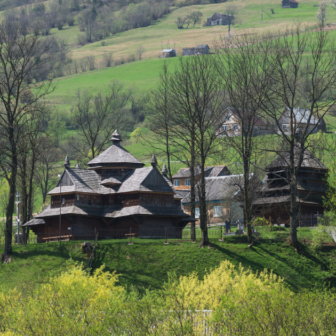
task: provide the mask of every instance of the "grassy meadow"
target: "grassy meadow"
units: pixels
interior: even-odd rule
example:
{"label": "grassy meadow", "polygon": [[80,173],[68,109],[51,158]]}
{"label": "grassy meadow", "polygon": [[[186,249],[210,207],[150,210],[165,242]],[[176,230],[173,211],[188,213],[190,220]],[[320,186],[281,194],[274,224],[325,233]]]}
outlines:
{"label": "grassy meadow", "polygon": [[[120,276],[119,280],[121,285],[129,288],[134,287],[141,291],[145,289],[160,289],[168,278],[168,272],[174,272],[179,276],[186,275],[196,271],[201,279],[207,271],[216,267],[224,260],[228,260],[236,266],[242,265],[256,273],[266,269],[272,269],[274,273],[283,277],[292,290],[297,291],[304,289],[310,289],[327,285],[328,281],[335,281],[336,267],[336,252],[334,244],[329,241],[321,250],[314,250],[307,244],[311,239],[313,230],[306,228],[298,229],[299,238],[302,242],[302,252],[298,254],[284,241],[279,240],[288,237],[289,229],[282,228],[280,234],[276,227],[271,232],[269,227],[257,227],[261,234],[259,239],[252,248],[247,248],[246,236],[236,236],[226,237],[223,242],[211,238],[212,248],[198,248],[196,244],[184,240],[180,241],[170,240],[168,245],[163,245],[164,241],[160,239],[134,239],[134,245],[128,245],[128,240],[124,239],[114,240],[102,240],[98,242],[96,256],[92,267],[97,268],[104,264],[107,271],[116,271]],[[0,291],[6,291],[11,288],[23,286],[27,289],[47,281],[50,276],[58,275],[65,270],[67,262],[70,258],[77,262],[86,262],[86,255],[81,253],[80,241],[62,242],[62,247],[59,251],[59,243],[53,243],[22,246],[14,246],[13,262],[0,267]],[[332,282],[333,287],[336,283]]]}
{"label": "grassy meadow", "polygon": [[[93,92],[104,89],[111,80],[117,79],[143,93],[155,88],[164,60],[158,58],[161,53],[161,48],[171,47],[177,49],[178,55],[182,55],[182,48],[194,46],[198,44],[207,44],[213,48],[215,43],[227,35],[227,26],[202,27],[203,23],[215,12],[224,12],[227,3],[189,6],[176,9],[149,27],[134,29],[114,35],[104,39],[105,46],[99,41],[80,47],[76,41],[79,31],[78,26],[66,27],[60,31],[55,28],[51,30],[51,34],[64,41],[71,51],[70,58],[79,59],[89,55],[96,55],[98,62],[104,53],[113,52],[114,58],[126,57],[130,54],[134,53],[139,45],[143,45],[146,50],[141,61],[126,64],[113,68],[104,68],[72,76],[60,78],[55,81],[56,89],[49,97],[52,104],[62,104],[66,110],[72,105],[76,91],[80,89],[87,89]],[[232,27],[231,34],[236,35],[244,33],[258,33],[282,30],[299,22],[307,26],[315,27],[317,23],[315,15],[317,10],[315,6],[318,1],[306,1],[300,4],[298,9],[282,9],[280,0],[268,0],[266,4],[259,0],[248,1],[240,0],[234,2],[240,10],[237,16],[237,24]],[[202,22],[194,27],[190,25],[188,29],[177,29],[175,22],[178,17],[183,17],[194,11],[201,11],[203,15]],[[328,22],[336,21],[336,12],[329,8]],[[178,59],[168,59],[168,63],[173,68]],[[262,7],[264,11],[263,20],[261,20],[261,11]],[[271,8],[276,13],[271,15]]]}

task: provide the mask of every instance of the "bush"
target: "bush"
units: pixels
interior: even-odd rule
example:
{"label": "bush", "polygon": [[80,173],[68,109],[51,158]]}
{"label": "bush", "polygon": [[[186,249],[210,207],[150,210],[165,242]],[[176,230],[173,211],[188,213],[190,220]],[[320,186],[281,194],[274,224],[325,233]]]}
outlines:
{"label": "bush", "polygon": [[135,54],[129,54],[127,58],[127,62],[134,62],[136,59]]}
{"label": "bush", "polygon": [[320,224],[316,228],[312,229],[312,247],[315,249],[319,249],[322,247],[323,243],[324,242],[329,240],[329,235],[326,231],[326,227]]}
{"label": "bush", "polygon": [[74,25],[75,22],[74,17],[70,16],[72,17],[68,17],[67,22],[69,27],[71,26],[75,26]]}
{"label": "bush", "polygon": [[[92,276],[80,266],[71,262],[68,270],[30,293],[21,293],[17,290],[0,294],[0,329],[11,335],[18,332],[25,335],[184,335],[205,335],[206,329],[214,335],[335,335],[336,325],[335,315],[336,305],[336,296],[334,292],[326,291],[303,292],[298,294],[291,292],[285,285],[283,279],[266,270],[256,274],[241,267],[235,268],[229,261],[223,261],[219,267],[210,271],[201,281],[196,273],[178,278],[173,274],[169,274],[169,280],[161,290],[147,291],[141,296],[133,290],[128,292],[122,287],[117,285],[118,276],[114,273],[104,272],[103,267],[96,270]],[[211,310],[206,312],[201,312],[197,310]]]}

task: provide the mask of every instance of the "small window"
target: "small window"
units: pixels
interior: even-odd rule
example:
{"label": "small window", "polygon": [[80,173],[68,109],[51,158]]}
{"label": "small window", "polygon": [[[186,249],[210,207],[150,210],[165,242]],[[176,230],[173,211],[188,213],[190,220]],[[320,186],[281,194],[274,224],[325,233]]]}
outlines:
{"label": "small window", "polygon": [[200,216],[200,209],[199,208],[195,208],[195,218],[199,218]]}
{"label": "small window", "polygon": [[179,187],[180,185],[180,180],[178,179],[179,180],[174,180],[174,185],[175,187]]}
{"label": "small window", "polygon": [[222,206],[214,206],[213,209],[213,217],[221,217],[222,215]]}
{"label": "small window", "polygon": [[234,131],[238,131],[238,125],[236,123],[234,126]]}
{"label": "small window", "polygon": [[223,131],[227,131],[227,125],[223,125],[222,127]]}
{"label": "small window", "polygon": [[225,120],[228,121],[230,120],[230,115],[228,113],[225,117]]}
{"label": "small window", "polygon": [[191,180],[190,179],[186,179],[185,182],[185,186],[191,186]]}
{"label": "small window", "polygon": [[65,198],[62,198],[62,204],[65,204]]}
{"label": "small window", "polygon": [[81,200],[80,199],[80,197],[77,193],[77,201]]}

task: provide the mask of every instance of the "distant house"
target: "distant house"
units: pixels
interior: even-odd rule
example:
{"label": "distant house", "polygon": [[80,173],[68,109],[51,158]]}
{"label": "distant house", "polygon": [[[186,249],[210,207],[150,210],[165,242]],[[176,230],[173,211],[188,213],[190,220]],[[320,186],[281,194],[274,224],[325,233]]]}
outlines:
{"label": "distant house", "polygon": [[[307,125],[310,112],[309,110],[301,109],[299,107],[293,110],[293,119],[291,123],[290,110],[287,106],[278,119],[278,123],[280,127],[286,134],[290,134],[291,124],[293,125],[295,130],[298,128],[304,129]],[[319,120],[313,116],[311,116],[309,125],[308,126],[308,132],[317,133],[320,129],[322,132],[326,132],[326,125],[323,119]]]}
{"label": "distant house", "polygon": [[234,20],[234,16],[225,14],[215,13],[214,15],[208,18],[207,19],[206,26],[223,25],[228,25],[233,24]]}
{"label": "distant house", "polygon": [[201,55],[204,55],[209,54],[210,50],[210,47],[206,44],[202,44],[204,45],[197,45],[196,47],[188,48],[183,48],[183,56]]}
{"label": "distant house", "polygon": [[[184,197],[190,192],[191,186],[191,173],[189,168],[181,168],[172,178],[173,182],[173,186],[177,195]],[[218,166],[213,166],[205,167],[204,171],[206,177],[214,177],[231,175],[230,171],[226,165],[220,165]],[[195,179],[195,186],[201,178],[201,170],[200,166],[197,166],[194,171]]]}
{"label": "distant house", "polygon": [[300,4],[295,0],[282,0],[282,8],[298,8],[298,4]]}
{"label": "distant house", "polygon": [[172,57],[176,57],[176,51],[173,49],[166,49],[162,50],[162,57],[165,58]]}
{"label": "distant house", "polygon": [[[232,108],[226,108],[219,118],[214,122],[214,127],[218,137],[231,136],[237,136],[241,134],[242,125],[241,114],[236,109]],[[254,125],[253,134],[254,136],[274,133],[273,128],[268,122],[264,120],[260,117],[256,115],[254,118]],[[245,114],[247,119],[248,115]]]}
{"label": "distant house", "polygon": [[[243,210],[241,200],[238,195],[243,185],[243,175],[227,175],[229,176],[206,177],[205,180],[206,202],[207,216],[207,224],[220,224],[226,221],[235,222],[243,220]],[[189,192],[182,201],[183,209],[187,214],[191,214],[191,198]],[[196,224],[199,224],[200,211],[199,207],[198,184],[196,186],[195,211]]]}

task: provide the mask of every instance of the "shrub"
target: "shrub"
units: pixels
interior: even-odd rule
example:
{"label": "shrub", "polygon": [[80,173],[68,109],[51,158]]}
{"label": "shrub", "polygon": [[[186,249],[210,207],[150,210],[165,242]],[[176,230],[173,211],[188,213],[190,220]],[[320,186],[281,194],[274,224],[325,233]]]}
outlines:
{"label": "shrub", "polygon": [[129,54],[127,58],[127,62],[134,62],[136,60],[135,55],[136,54]]}
{"label": "shrub", "polygon": [[[169,280],[162,290],[148,291],[142,296],[134,291],[127,292],[123,287],[117,285],[118,276],[114,273],[104,272],[103,267],[96,270],[92,276],[79,265],[71,263],[68,270],[30,293],[21,293],[17,290],[0,294],[0,329],[10,335],[19,333],[25,335],[184,335],[205,335],[205,328],[214,335],[335,335],[336,326],[335,313],[336,307],[335,292],[326,291],[302,292],[296,295],[285,286],[283,279],[266,270],[257,274],[241,267],[235,268],[229,261],[223,261],[218,268],[211,270],[201,281],[196,273],[178,278],[173,274],[169,274]],[[213,312],[198,312],[207,309]]]}

